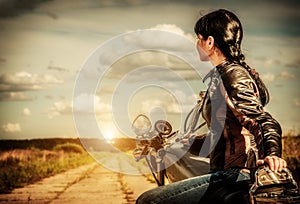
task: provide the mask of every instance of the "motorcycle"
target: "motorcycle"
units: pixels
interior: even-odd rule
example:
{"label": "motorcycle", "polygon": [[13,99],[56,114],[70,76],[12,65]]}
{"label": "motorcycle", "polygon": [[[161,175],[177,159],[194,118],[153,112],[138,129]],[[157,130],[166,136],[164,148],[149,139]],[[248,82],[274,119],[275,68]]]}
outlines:
{"label": "motorcycle", "polygon": [[[133,155],[137,161],[145,159],[158,186],[162,186],[171,183],[189,178],[207,174],[210,166],[208,157],[200,157],[199,153],[204,141],[206,134],[195,134],[202,128],[206,126],[205,122],[200,122],[200,118],[202,110],[202,104],[205,92],[200,92],[200,99],[187,116],[184,125],[184,133],[172,130],[172,126],[168,121],[162,120],[156,121],[153,126],[149,118],[145,115],[141,114],[136,117],[132,124],[132,128],[136,135],[136,147],[133,152]],[[229,191],[222,196],[223,204],[240,203],[244,200],[247,203],[251,204],[274,203],[300,203],[300,196],[299,189],[289,170],[285,169],[281,172],[273,172],[266,166],[260,166],[252,171],[252,181],[249,187],[250,191],[245,194],[245,190],[237,189]]]}

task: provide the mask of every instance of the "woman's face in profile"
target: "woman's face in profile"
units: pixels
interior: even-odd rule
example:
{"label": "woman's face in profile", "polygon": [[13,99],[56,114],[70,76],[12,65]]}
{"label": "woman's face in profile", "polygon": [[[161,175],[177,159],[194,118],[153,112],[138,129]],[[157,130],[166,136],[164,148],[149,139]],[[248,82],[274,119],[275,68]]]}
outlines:
{"label": "woman's face in profile", "polygon": [[197,46],[197,50],[199,54],[201,62],[202,61],[208,61],[210,60],[208,54],[206,44],[206,42],[203,37],[200,34],[196,37],[198,37]]}

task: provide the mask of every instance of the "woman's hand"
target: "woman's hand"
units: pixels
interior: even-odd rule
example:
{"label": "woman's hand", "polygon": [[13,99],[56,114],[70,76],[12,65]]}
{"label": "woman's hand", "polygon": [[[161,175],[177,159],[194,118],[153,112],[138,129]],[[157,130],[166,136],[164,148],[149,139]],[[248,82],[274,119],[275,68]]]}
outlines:
{"label": "woman's hand", "polygon": [[195,135],[193,134],[187,134],[189,135],[185,135],[180,141],[180,143],[181,143],[187,146],[190,146],[193,142]]}
{"label": "woman's hand", "polygon": [[267,165],[269,166],[271,170],[276,172],[279,171],[279,173],[282,169],[287,167],[287,162],[283,159],[279,157],[275,156],[268,156],[263,159],[259,160],[257,160],[257,165],[269,164]]}

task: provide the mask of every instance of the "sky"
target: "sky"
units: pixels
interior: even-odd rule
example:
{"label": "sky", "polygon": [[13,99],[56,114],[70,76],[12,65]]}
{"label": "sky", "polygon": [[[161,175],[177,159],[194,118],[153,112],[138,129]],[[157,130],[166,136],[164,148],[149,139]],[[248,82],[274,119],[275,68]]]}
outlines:
{"label": "sky", "polygon": [[[298,23],[300,18],[298,1],[265,1],[259,0],[247,1],[202,1],[190,0],[186,1],[112,0],[70,0],[34,1],[31,6],[20,4],[18,0],[0,0],[0,139],[33,139],[31,138],[122,136],[132,137],[130,130],[130,123],[138,113],[146,114],[152,119],[168,119],[174,127],[180,129],[185,116],[195,103],[199,91],[206,89],[199,74],[207,65],[199,61],[199,66],[192,66],[178,56],[184,55],[194,48],[195,38],[193,31],[194,24],[201,15],[216,9],[225,8],[234,12],[241,20],[244,30],[244,37],[242,47],[247,63],[258,71],[270,91],[271,99],[266,108],[280,123],[285,134],[289,133],[300,134],[300,104],[299,81],[300,73],[299,44],[300,31]],[[93,87],[87,94],[77,91],[86,87]],[[105,70],[100,67],[108,64],[112,65]],[[143,49],[135,52],[126,52],[137,48]],[[139,38],[146,28],[145,38]],[[99,125],[93,130],[93,123]]]}

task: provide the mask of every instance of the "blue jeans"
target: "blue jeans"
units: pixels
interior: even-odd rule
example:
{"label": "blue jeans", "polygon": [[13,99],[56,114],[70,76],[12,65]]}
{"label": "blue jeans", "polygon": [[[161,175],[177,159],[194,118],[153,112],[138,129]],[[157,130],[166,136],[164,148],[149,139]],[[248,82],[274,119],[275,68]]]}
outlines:
{"label": "blue jeans", "polygon": [[250,174],[242,171],[237,168],[231,168],[225,171],[220,171],[213,173],[201,176],[191,178],[149,190],[141,195],[136,202],[138,204],[191,204],[206,203],[206,202],[211,204],[216,203],[222,203],[223,201],[217,199],[221,199],[222,195],[232,191],[233,192],[239,190],[244,190],[247,195],[249,189],[248,182],[250,179]]}

